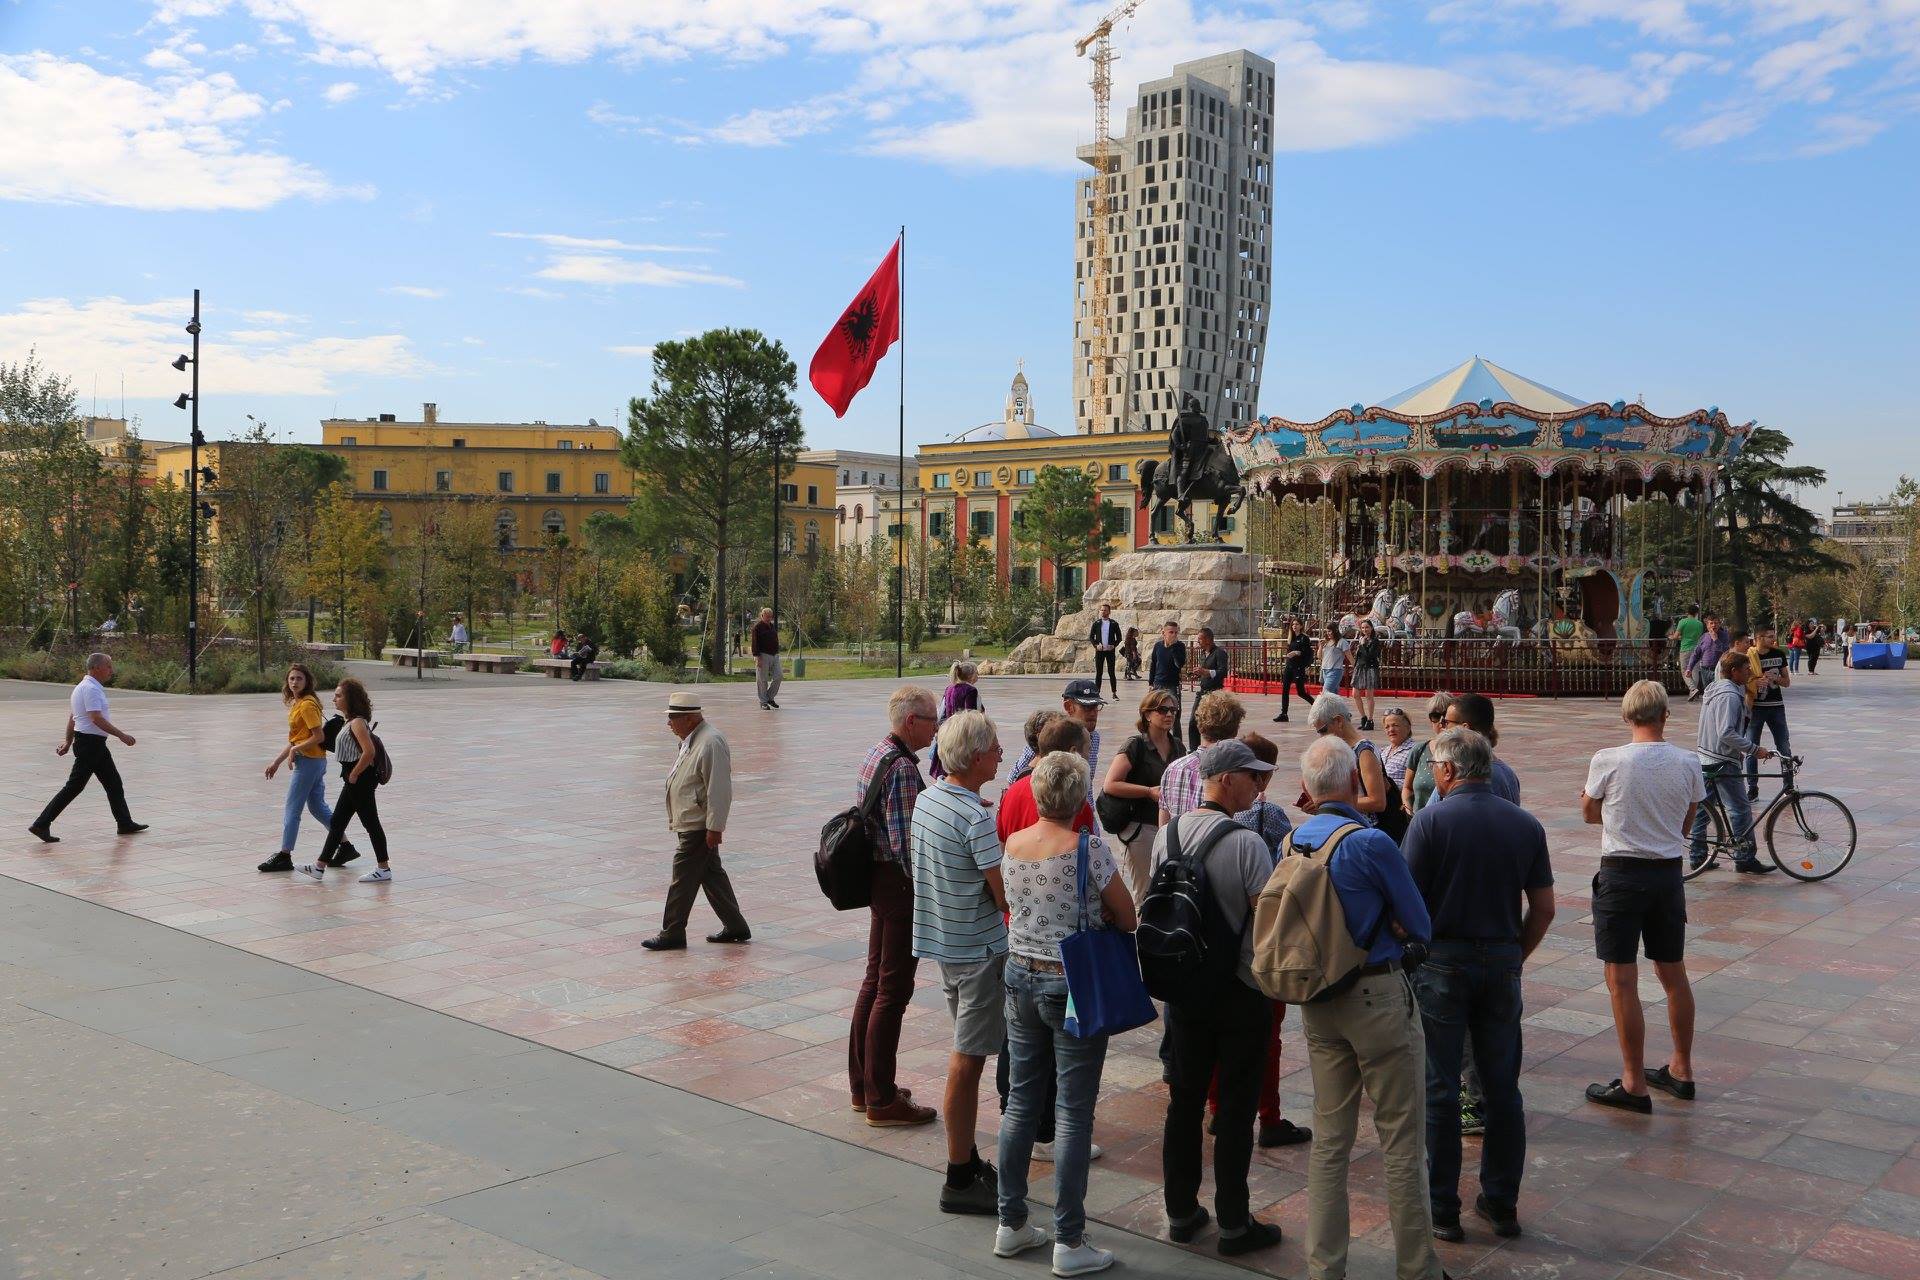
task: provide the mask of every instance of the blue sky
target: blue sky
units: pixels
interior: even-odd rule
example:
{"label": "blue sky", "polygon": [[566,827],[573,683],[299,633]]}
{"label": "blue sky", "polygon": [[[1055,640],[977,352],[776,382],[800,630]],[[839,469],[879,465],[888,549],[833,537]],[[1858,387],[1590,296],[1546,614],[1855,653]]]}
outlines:
{"label": "blue sky", "polygon": [[[253,412],[292,438],[316,439],[322,415],[414,414],[431,399],[447,418],[614,422],[648,383],[652,344],[716,325],[754,326],[785,342],[799,367],[810,445],[892,448],[892,363],[840,421],[803,384],[812,348],[906,223],[909,445],[996,417],[1017,359],[1025,359],[1043,424],[1068,428],[1072,147],[1091,136],[1090,95],[1071,43],[1108,5],[980,0],[405,0],[0,0],[0,361],[38,352],[107,412],[125,402],[154,438],[180,435],[171,359],[191,287],[206,294],[205,419],[221,435]],[[1786,429],[1840,491],[1865,497],[1920,466],[1909,371],[1919,350],[1920,4],[1910,0],[1341,0],[1283,3],[1147,0],[1117,38],[1119,95],[1187,58],[1244,45],[1279,64],[1275,300],[1261,410],[1302,419],[1390,395],[1476,353],[1578,397],[1636,398],[1667,414],[1711,404]]]}

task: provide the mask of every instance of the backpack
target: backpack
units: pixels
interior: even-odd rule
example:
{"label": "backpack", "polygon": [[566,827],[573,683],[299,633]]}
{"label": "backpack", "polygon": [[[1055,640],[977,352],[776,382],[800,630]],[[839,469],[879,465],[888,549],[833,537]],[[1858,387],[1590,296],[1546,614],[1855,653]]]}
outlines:
{"label": "backpack", "polygon": [[369,722],[369,733],[375,753],[375,760],[371,767],[376,787],[388,784],[392,780],[393,770],[390,753],[379,735],[373,731],[378,722]]}
{"label": "backpack", "polygon": [[1216,901],[1212,900],[1204,858],[1225,835],[1247,829],[1228,817],[1211,826],[1191,853],[1181,850],[1177,820],[1168,826],[1165,857],[1154,872],[1138,911],[1136,938],[1142,975],[1150,995],[1176,1005],[1205,1001],[1219,994],[1233,981],[1240,950],[1240,936],[1229,929]]}
{"label": "backpack", "polygon": [[1370,950],[1352,938],[1329,870],[1333,853],[1348,835],[1363,829],[1359,823],[1346,823],[1315,851],[1295,850],[1289,833],[1280,859],[1257,900],[1254,915],[1252,974],[1260,989],[1273,1000],[1302,1005],[1327,1000],[1344,992],[1356,982]]}
{"label": "backpack", "polygon": [[872,867],[887,847],[888,836],[877,809],[892,771],[904,757],[897,751],[890,751],[877,768],[860,803],[837,814],[823,826],[813,865],[821,891],[836,910],[844,911],[869,907],[872,900]]}

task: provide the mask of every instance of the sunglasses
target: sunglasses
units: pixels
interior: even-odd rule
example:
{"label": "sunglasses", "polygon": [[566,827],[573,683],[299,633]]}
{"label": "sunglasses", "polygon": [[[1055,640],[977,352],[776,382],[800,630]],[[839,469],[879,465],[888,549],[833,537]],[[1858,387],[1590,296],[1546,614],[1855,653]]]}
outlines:
{"label": "sunglasses", "polygon": [[1149,708],[1148,714],[1176,714],[1176,708],[1170,704],[1163,704]]}

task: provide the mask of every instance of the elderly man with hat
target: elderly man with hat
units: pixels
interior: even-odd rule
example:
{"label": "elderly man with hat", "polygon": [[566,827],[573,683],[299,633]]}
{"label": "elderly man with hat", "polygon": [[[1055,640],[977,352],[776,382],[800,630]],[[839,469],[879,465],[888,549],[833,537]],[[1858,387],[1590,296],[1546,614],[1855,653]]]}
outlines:
{"label": "elderly man with hat", "polygon": [[[1076,679],[1067,683],[1062,693],[1062,709],[1068,717],[1081,725],[1087,731],[1088,739],[1085,755],[1090,766],[1090,777],[1097,777],[1100,752],[1099,711],[1108,703],[1100,696],[1098,683],[1084,679]],[[1010,776],[1015,778],[1022,777],[1036,759],[1035,747],[1029,743],[1015,760]]]}
{"label": "elderly man with hat", "polygon": [[729,746],[719,732],[704,720],[699,693],[678,690],[668,698],[667,725],[682,744],[665,784],[669,826],[678,841],[660,934],[641,943],[650,951],[679,950],[686,946],[685,930],[696,895],[702,890],[722,925],[720,932],[706,936],[709,943],[746,943],[752,936],[721,860],[720,846],[733,795]]}

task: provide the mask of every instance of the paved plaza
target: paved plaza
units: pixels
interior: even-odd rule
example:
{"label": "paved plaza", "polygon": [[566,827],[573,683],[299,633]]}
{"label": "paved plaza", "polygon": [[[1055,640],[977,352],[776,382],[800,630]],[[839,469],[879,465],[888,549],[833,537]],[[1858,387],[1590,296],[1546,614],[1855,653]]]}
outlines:
{"label": "paved plaza", "polygon": [[[638,944],[657,929],[671,855],[659,794],[676,745],[663,723],[664,687],[509,678],[415,683],[368,671],[396,779],[381,796],[397,881],[380,886],[256,874],[277,841],[283,781],[260,777],[285,728],[277,698],[115,695],[114,718],[140,745],[115,749],[143,835],[118,840],[97,790],[75,802],[45,847],[23,831],[66,770],[52,754],[65,710],[35,686],[0,685],[0,873],[81,903],[0,884],[0,1000],[14,1064],[0,1070],[10,1185],[0,1275],[200,1275],[249,1262],[237,1275],[843,1275],[856,1230],[899,1276],[1041,1274],[1044,1267],[992,1260],[990,1223],[936,1214],[940,1129],[870,1130],[848,1107],[844,1036],[864,949],[866,913],[835,914],[814,887],[810,862],[820,823],[851,801],[856,764],[882,731],[888,682],[788,682],[783,712],[758,711],[750,684],[707,687],[709,715],[733,743],[738,798],[724,852],[756,939],[745,949],[702,945],[712,917],[697,906],[689,951],[653,956]],[[1599,831],[1580,824],[1576,799],[1591,751],[1623,737],[1613,704],[1516,700],[1500,703],[1501,748],[1552,839],[1561,914],[1526,972],[1526,1098],[1531,1131],[1520,1240],[1500,1241],[1470,1218],[1467,1244],[1440,1246],[1451,1273],[1483,1277],[1906,1280],[1920,1273],[1920,753],[1906,718],[1920,711],[1920,676],[1829,667],[1788,694],[1805,784],[1845,798],[1861,825],[1861,852],[1841,877],[1820,886],[1715,871],[1690,887],[1701,1100],[1634,1117],[1586,1105],[1582,1087],[1619,1070],[1586,908]],[[1153,1028],[1117,1040],[1103,1079],[1088,1207],[1100,1235],[1137,1274],[1228,1274],[1211,1257],[1120,1235],[1165,1238],[1158,1183],[1164,1104]],[[1305,1148],[1256,1154],[1253,1202],[1289,1239],[1255,1264],[1272,1275],[1303,1276]],[[591,1249],[540,1227],[543,1201],[489,1189],[533,1176],[567,1187],[566,1165],[618,1155],[632,1167],[593,1190]],[[211,1175],[167,1158],[167,1146],[197,1135],[232,1145],[236,1164],[272,1165],[269,1124],[287,1126],[286,1160],[309,1162],[218,1198],[152,1188]],[[921,1099],[939,1096],[950,1023],[924,977],[902,1037],[901,1076]],[[1355,1278],[1390,1277],[1380,1163],[1364,1129],[1354,1171]],[[1056,703],[1059,680],[985,680],[983,699],[1009,741],[1029,709]],[[386,1263],[266,1266],[305,1232],[345,1236]],[[1297,1015],[1290,1015],[1282,1087],[1287,1114],[1308,1123],[1310,1088]],[[298,1048],[256,1012],[265,1000],[328,1011]],[[1268,725],[1276,699],[1252,698],[1250,722],[1295,754],[1311,736],[1303,723]],[[715,1260],[680,1265],[662,1242],[690,1232]],[[424,1065],[472,1058],[472,1078],[423,1083]],[[725,1212],[682,1210],[700,1188],[719,1195],[739,1179]],[[481,1217],[432,1207],[478,1196],[510,1199]],[[45,991],[24,935],[61,957]],[[578,1132],[524,1115],[559,1097]],[[140,946],[195,966],[191,993]],[[147,1081],[184,1063],[199,1075],[162,1094]],[[1108,754],[1132,727],[1119,706],[1102,727]],[[1649,1062],[1662,1061],[1665,1020],[1649,1007]],[[683,1198],[657,1190],[679,1164],[690,1170]],[[1694,709],[1681,707],[1672,736],[1691,745]],[[224,1254],[191,1234],[245,1236]],[[175,1215],[163,1231],[140,1206],[165,1204]],[[373,1221],[385,1204],[408,1205],[404,1221]],[[79,1206],[130,1205],[113,1221]],[[182,1250],[164,1272],[148,1251]]]}

